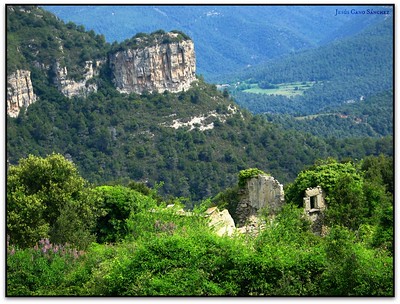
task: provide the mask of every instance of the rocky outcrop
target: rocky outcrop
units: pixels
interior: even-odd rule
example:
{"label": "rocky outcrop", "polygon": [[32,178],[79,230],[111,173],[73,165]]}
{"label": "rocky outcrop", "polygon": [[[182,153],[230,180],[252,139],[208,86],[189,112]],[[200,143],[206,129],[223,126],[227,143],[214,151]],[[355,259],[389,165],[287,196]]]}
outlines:
{"label": "rocky outcrop", "polygon": [[[84,71],[82,76],[82,80],[78,81],[68,78],[68,71],[66,66],[62,67],[59,62],[56,62],[53,68],[55,76],[54,81],[57,86],[59,91],[64,95],[69,98],[76,96],[81,96],[86,97],[89,93],[97,91],[97,84],[89,82],[92,78],[98,74],[98,69],[93,69],[93,61],[86,61],[85,64]],[[95,63],[97,67],[101,64],[101,60]]]}
{"label": "rocky outcrop", "polygon": [[249,221],[253,216],[258,217],[259,213],[264,210],[270,215],[275,215],[280,211],[284,203],[284,196],[283,185],[279,183],[276,179],[271,176],[259,174],[261,175],[248,179],[244,187],[239,191],[240,199],[236,212],[237,223],[239,227],[241,227],[249,224]]}
{"label": "rocky outcrop", "polygon": [[130,48],[110,54],[109,59],[110,66],[112,73],[113,82],[119,92],[126,93],[136,93],[141,94],[146,91],[163,93],[166,90],[172,92],[177,92],[189,89],[192,82],[196,79],[195,76],[196,63],[194,45],[192,41],[188,39],[174,40],[178,35],[177,33],[166,33],[163,35],[154,39],[153,44],[149,46],[138,38],[138,44],[142,43],[143,46],[138,46]]}
{"label": "rocky outcrop", "polygon": [[25,107],[26,108],[38,99],[34,93],[30,76],[30,71],[26,70],[18,70],[7,77],[7,114],[11,117],[16,117],[19,115],[21,108]]}
{"label": "rocky outcrop", "polygon": [[206,216],[210,219],[209,224],[209,228],[210,226],[214,230],[217,235],[222,236],[231,236],[235,233],[236,229],[235,224],[233,219],[229,213],[229,211],[225,209],[221,211],[216,207],[212,207],[212,208],[207,209],[206,213],[205,211]]}

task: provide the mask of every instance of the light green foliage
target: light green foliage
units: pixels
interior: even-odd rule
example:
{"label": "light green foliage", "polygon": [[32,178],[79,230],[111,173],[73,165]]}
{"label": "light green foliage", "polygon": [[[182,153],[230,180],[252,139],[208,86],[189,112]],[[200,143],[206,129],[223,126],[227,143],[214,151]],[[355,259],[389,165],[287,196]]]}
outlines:
{"label": "light green foliage", "polygon": [[[377,157],[369,157],[356,164],[348,163],[339,163],[333,159],[320,162],[307,170],[301,171],[294,183],[289,185],[286,190],[286,200],[303,207],[302,199],[306,188],[320,186],[325,191],[327,206],[325,224],[329,226],[342,225],[354,231],[361,229],[360,238],[366,237],[369,246],[385,248],[393,252],[393,195],[388,190],[392,190],[393,180],[393,167],[389,165],[393,159],[382,155]],[[370,232],[361,237],[367,227]]]}
{"label": "light green foliage", "polygon": [[269,83],[261,82],[257,85],[250,85],[250,87],[242,92],[249,93],[259,94],[274,95],[281,95],[291,97],[304,94],[305,91],[312,87],[315,82],[310,81],[306,82],[302,82],[280,83],[275,85]]}
{"label": "light green foliage", "polygon": [[305,190],[312,187],[321,186],[326,195],[325,199],[328,206],[326,213],[326,222],[333,224],[340,224],[352,229],[357,229],[368,212],[363,190],[363,179],[352,163],[339,163],[333,159],[318,163],[309,169],[301,172],[293,184],[289,185],[286,192],[286,200],[294,203],[303,208],[303,198],[305,194]]}
{"label": "light green foliage", "polygon": [[[333,228],[326,239],[314,236],[308,229],[308,223],[302,216],[302,210],[292,205],[286,205],[277,217],[268,221],[264,230],[256,237],[219,237],[208,228],[206,219],[196,212],[184,215],[178,212],[181,206],[177,200],[175,208],[155,207],[150,212],[133,213],[126,224],[132,235],[124,241],[113,244],[93,244],[83,253],[73,258],[52,253],[44,255],[35,249],[16,250],[9,246],[8,267],[8,291],[10,295],[77,295],[100,296],[206,296],[214,295],[231,296],[328,296],[336,295],[393,296],[393,259],[383,250],[368,249],[364,244],[358,242],[353,232],[344,228]],[[27,264],[34,252],[34,263]]]}
{"label": "light green foliage", "polygon": [[251,168],[243,170],[240,171],[238,176],[239,182],[238,181],[239,187],[244,187],[248,179],[250,179],[259,175],[265,175],[266,173],[261,170],[257,168]]}
{"label": "light green foliage", "polygon": [[343,176],[349,174],[354,178],[356,182],[361,182],[361,177],[357,172],[355,168],[351,162],[344,163],[340,163],[333,159],[327,159],[316,163],[315,165],[299,173],[294,183],[288,186],[286,193],[286,197],[287,201],[295,203],[300,207],[303,206],[303,202],[304,192],[307,188],[312,187],[321,186],[326,194],[326,199],[328,203],[333,195],[335,186]]}
{"label": "light green foliage", "polygon": [[[32,248],[21,249],[12,245],[7,244],[7,279],[7,296],[36,296],[67,295],[74,294],[75,289],[71,284],[69,274],[79,267],[82,256],[84,252],[80,251],[68,244],[62,245],[53,244],[47,239],[42,239]],[[73,284],[77,284],[76,280]]]}
{"label": "light green foliage", "polygon": [[331,230],[325,241],[325,247],[327,259],[327,267],[321,279],[321,294],[335,296],[362,296],[368,295],[372,296],[383,295],[388,296],[393,295],[393,259],[388,256],[387,252],[372,250],[367,248],[356,242],[354,235],[350,231],[343,227],[339,226],[335,226]]}
{"label": "light green foliage", "polygon": [[87,183],[79,174],[74,164],[65,159],[62,155],[52,154],[45,158],[30,155],[27,159],[21,159],[18,165],[9,167],[7,179],[7,233],[11,238],[11,243],[25,247],[34,245],[40,238],[49,237],[53,242],[62,243],[69,242],[75,244],[79,247],[85,247],[93,240],[90,231],[94,224],[96,215],[93,196],[87,187]]}

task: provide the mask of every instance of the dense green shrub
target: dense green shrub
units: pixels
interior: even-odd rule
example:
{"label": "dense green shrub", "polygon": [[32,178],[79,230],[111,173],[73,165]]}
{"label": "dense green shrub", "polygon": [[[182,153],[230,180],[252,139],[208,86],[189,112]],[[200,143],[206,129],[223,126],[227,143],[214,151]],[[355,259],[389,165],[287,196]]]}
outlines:
{"label": "dense green shrub", "polygon": [[39,239],[49,237],[52,242],[63,243],[67,242],[72,243],[80,248],[84,248],[94,240],[91,230],[95,224],[96,216],[95,199],[86,182],[79,174],[75,165],[71,162],[65,159],[62,155],[53,153],[45,158],[38,157],[30,155],[28,158],[20,160],[18,165],[9,167],[7,177],[7,233],[11,238],[12,243],[24,247],[33,246]]}
{"label": "dense green shrub", "polygon": [[354,235],[346,228],[339,226],[335,226],[330,231],[325,242],[327,266],[323,274],[321,281],[321,295],[340,296],[394,296],[393,281],[393,259],[389,256],[387,252],[368,249],[356,242]]}
{"label": "dense green shrub", "polygon": [[8,244],[7,249],[7,296],[32,296],[55,295],[64,295],[69,294],[66,290],[66,285],[69,285],[68,280],[68,274],[76,269],[79,265],[79,261],[84,254],[84,251],[79,251],[68,244],[62,245],[53,244],[47,239],[41,239],[33,248],[19,249],[18,247]]}
{"label": "dense green shrub", "polygon": [[100,210],[100,215],[97,221],[96,229],[97,241],[101,243],[109,242],[113,242],[124,239],[128,232],[127,221],[132,215],[143,212],[148,213],[151,208],[157,205],[156,201],[151,198],[140,193],[135,190],[122,186],[101,186],[94,189],[98,196],[98,207]]}

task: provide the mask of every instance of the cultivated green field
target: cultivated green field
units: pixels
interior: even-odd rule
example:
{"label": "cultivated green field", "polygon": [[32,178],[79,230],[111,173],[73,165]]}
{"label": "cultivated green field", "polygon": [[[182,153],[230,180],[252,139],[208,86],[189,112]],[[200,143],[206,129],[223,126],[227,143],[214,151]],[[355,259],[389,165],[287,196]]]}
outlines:
{"label": "cultivated green field", "polygon": [[244,92],[249,93],[263,94],[272,95],[283,95],[285,96],[290,97],[303,94],[303,92],[310,88],[316,82],[299,82],[285,83],[277,84],[278,88],[268,89],[262,89],[256,84],[251,85],[251,88],[249,89],[244,90]]}

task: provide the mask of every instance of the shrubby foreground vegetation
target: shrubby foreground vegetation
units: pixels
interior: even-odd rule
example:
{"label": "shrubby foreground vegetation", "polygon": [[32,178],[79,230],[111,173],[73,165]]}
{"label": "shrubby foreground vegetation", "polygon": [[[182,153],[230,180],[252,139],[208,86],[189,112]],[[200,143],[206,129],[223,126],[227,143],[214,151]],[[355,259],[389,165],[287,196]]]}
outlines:
{"label": "shrubby foreground vegetation", "polygon": [[[208,199],[184,216],[177,211],[182,208],[184,200],[175,198],[167,202],[154,190],[132,181],[128,186],[114,185],[92,186],[80,176],[74,164],[57,153],[43,158],[31,156],[8,168],[7,193],[7,292],[8,296],[27,295],[94,295],[98,296],[175,295],[296,296],[326,295],[337,296],[393,296],[393,175],[392,159],[384,156],[368,157],[357,163],[340,163],[331,159],[320,161],[300,173],[294,183],[288,186],[285,207],[257,236],[239,235],[232,237],[218,237],[208,226],[203,212],[212,202]],[[310,233],[310,223],[304,218],[300,199],[305,187],[315,186],[316,182],[326,188],[328,207],[327,221],[328,233],[323,238]],[[167,209],[166,204],[175,204]]]}

